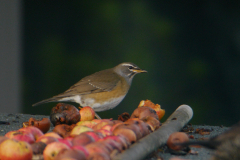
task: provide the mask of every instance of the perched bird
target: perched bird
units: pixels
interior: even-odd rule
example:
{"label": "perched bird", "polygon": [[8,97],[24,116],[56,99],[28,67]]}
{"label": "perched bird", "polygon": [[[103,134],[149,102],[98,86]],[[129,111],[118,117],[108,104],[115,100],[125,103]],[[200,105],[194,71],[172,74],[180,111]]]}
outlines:
{"label": "perched bird", "polygon": [[113,68],[108,69],[97,72],[91,75],[85,77],[64,92],[51,98],[43,100],[32,105],[35,106],[45,103],[52,102],[75,102],[79,104],[83,107],[88,106],[93,107],[94,111],[98,112],[108,110],[113,108],[117,106],[123,99],[126,95],[131,85],[133,77],[137,74],[147,72],[146,70],[141,70],[138,66],[134,64],[129,62],[125,62],[118,65]]}
{"label": "perched bird", "polygon": [[216,151],[214,155],[211,159],[212,160],[239,160],[240,158],[240,122],[236,123],[238,124],[233,125],[230,129],[219,135],[211,138],[209,140],[201,141],[190,141],[185,143],[177,144],[183,146],[196,145],[200,145],[210,149],[214,149]]}

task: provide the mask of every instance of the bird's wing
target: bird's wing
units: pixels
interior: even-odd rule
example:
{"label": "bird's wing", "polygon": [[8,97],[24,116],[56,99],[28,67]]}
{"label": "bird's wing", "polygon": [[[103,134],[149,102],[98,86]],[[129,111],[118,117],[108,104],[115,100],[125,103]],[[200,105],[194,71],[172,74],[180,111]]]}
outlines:
{"label": "bird's wing", "polygon": [[67,94],[71,95],[72,94],[85,94],[101,92],[107,91],[111,91],[117,84],[120,80],[119,75],[115,73],[110,70],[104,70],[104,72],[100,71],[93,74],[82,79],[62,94]]}

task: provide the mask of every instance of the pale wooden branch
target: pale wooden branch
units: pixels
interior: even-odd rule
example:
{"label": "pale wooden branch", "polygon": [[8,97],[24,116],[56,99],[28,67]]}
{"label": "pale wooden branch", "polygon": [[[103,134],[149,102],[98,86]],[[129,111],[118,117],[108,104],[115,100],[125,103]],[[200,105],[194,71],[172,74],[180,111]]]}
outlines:
{"label": "pale wooden branch", "polygon": [[181,130],[191,119],[193,115],[193,111],[191,107],[187,105],[180,105],[172,114],[163,124],[160,128],[147,136],[141,139],[134,144],[128,149],[122,153],[113,158],[113,160],[139,160],[144,159],[147,155],[151,153],[156,149],[165,144],[166,144],[168,137],[173,133]]}

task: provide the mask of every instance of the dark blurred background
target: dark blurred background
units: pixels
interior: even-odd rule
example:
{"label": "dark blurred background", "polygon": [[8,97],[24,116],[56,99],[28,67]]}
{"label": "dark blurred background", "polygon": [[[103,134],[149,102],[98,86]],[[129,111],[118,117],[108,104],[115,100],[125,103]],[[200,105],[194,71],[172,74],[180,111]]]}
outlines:
{"label": "dark blurred background", "polygon": [[118,115],[124,112],[132,113],[141,100],[148,99],[161,105],[166,112],[163,122],[180,104],[188,104],[193,108],[194,114],[191,123],[196,124],[219,125],[231,125],[239,121],[240,75],[240,1],[185,1],[185,3],[178,1],[162,1],[156,0],[144,1],[140,0],[130,1],[99,1],[95,0],[89,1],[38,1],[24,0],[20,2],[21,12],[21,64],[22,68],[21,77],[21,88],[20,92],[22,113],[49,115],[51,109],[56,103],[45,104],[37,107],[31,107],[32,104],[63,92],[82,78],[97,71],[113,67],[122,62],[133,62],[141,68],[146,69],[148,73],[135,76],[131,89],[125,99],[115,109],[99,113],[100,117],[116,119]]}

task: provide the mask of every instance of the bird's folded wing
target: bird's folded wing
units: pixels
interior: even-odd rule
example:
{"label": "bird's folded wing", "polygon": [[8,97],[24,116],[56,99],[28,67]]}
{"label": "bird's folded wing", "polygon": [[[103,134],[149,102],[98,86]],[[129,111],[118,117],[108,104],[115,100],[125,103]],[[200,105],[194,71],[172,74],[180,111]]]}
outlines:
{"label": "bird's folded wing", "polygon": [[104,74],[102,74],[100,70],[100,72],[97,72],[92,75],[86,77],[81,80],[71,87],[66,91],[63,94],[85,94],[101,92],[107,91],[111,91],[117,84],[121,79],[118,77],[120,76],[115,73],[112,73],[105,70]]}

